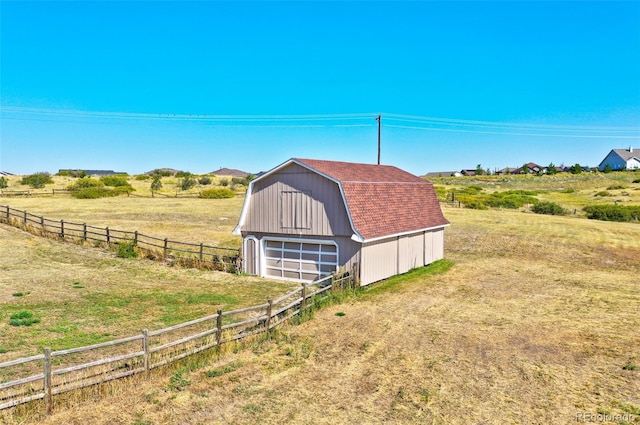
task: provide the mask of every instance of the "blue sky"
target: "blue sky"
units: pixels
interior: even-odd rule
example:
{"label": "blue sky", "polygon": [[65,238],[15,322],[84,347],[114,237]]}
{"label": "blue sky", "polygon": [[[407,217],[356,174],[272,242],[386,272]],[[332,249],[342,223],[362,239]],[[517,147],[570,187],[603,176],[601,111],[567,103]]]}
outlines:
{"label": "blue sky", "polygon": [[431,171],[514,167],[530,161],[538,163],[597,165],[612,148],[640,147],[640,2],[567,2],[515,1],[485,2],[377,1],[241,2],[0,1],[0,170],[20,174],[44,171],[55,173],[61,168],[110,169],[136,174],[164,166],[202,174],[223,167],[255,172],[271,169],[293,156],[370,163],[377,162],[377,114],[382,114],[382,163],[394,165],[418,175]]}

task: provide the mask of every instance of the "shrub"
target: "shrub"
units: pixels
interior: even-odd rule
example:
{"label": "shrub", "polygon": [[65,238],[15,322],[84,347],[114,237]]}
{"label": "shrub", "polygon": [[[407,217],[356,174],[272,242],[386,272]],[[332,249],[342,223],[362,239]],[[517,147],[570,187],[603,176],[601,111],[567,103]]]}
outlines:
{"label": "shrub", "polygon": [[606,221],[627,222],[635,222],[640,221],[640,206],[632,206],[614,205],[608,204],[610,205],[594,205],[585,207],[584,210],[587,215],[587,218]]}
{"label": "shrub", "polygon": [[235,197],[235,192],[229,188],[223,187],[214,188],[203,190],[198,197],[208,199],[216,199],[231,198]]}
{"label": "shrub", "polygon": [[146,174],[139,174],[141,175],[137,175],[133,178],[137,181],[145,181],[151,178],[152,177]]}
{"label": "shrub", "polygon": [[154,176],[157,175],[161,177],[168,177],[173,176],[173,174],[170,170],[164,169],[155,169],[148,173]]}
{"label": "shrub", "polygon": [[228,186],[229,184],[229,180],[227,178],[224,178],[220,179],[220,185],[224,187]]}
{"label": "shrub", "polygon": [[3,189],[8,187],[8,183],[7,179],[3,176],[0,176],[0,189]]}
{"label": "shrub", "polygon": [[189,175],[187,176],[184,176],[181,180],[179,184],[181,190],[188,190],[192,188],[196,185],[196,181]]}
{"label": "shrub", "polygon": [[537,193],[531,191],[513,190],[515,191],[497,192],[489,195],[486,201],[486,205],[496,208],[503,208],[516,209],[528,204],[535,204],[539,202],[539,200],[531,195]]}
{"label": "shrub", "polygon": [[85,177],[78,180],[73,184],[69,186],[69,189],[74,190],[85,188],[100,187],[104,187],[105,184],[101,181],[97,179],[86,177]]}
{"label": "shrub", "polygon": [[640,178],[638,179],[633,180],[632,184],[633,183],[640,183]]}
{"label": "shrub", "polygon": [[104,176],[99,179],[104,183],[105,186],[118,187],[126,187],[131,188],[131,184],[127,181],[127,177],[123,175],[113,175],[109,176]]}
{"label": "shrub", "polygon": [[187,177],[191,177],[192,175],[192,173],[187,171],[178,171],[177,173],[176,171],[175,177],[182,178]]}
{"label": "shrub", "polygon": [[54,183],[48,172],[39,172],[22,178],[21,184],[28,185],[33,188],[41,188],[48,184]]}
{"label": "shrub", "polygon": [[599,197],[604,197],[611,196],[610,192],[606,191],[599,191],[593,196]]}
{"label": "shrub", "polygon": [[534,213],[552,215],[567,215],[567,210],[563,208],[559,205],[553,202],[548,202],[540,202],[536,204],[531,208]]}
{"label": "shrub", "polygon": [[117,243],[116,256],[120,258],[137,258],[139,255],[139,251],[136,246],[135,241],[126,241]]}
{"label": "shrub", "polygon": [[80,199],[93,199],[105,197],[111,197],[121,195],[132,191],[133,189],[130,185],[126,186],[120,186],[112,188],[110,187],[105,187],[105,183],[100,180],[92,178],[81,178],[73,184],[69,186],[70,192],[73,197]]}
{"label": "shrub", "polygon": [[116,196],[120,194],[118,191],[113,190],[102,187],[86,187],[72,190],[71,193],[72,196],[78,199],[95,199],[99,198]]}
{"label": "shrub", "polygon": [[626,189],[627,187],[626,185],[620,184],[615,184],[608,187],[607,186],[607,190],[617,190]]}
{"label": "shrub", "polygon": [[82,178],[87,176],[88,175],[86,171],[84,170],[61,170],[56,174],[59,176],[66,176],[78,178]]}
{"label": "shrub", "polygon": [[209,185],[212,183],[212,179],[208,176],[203,176],[199,178],[198,183],[202,185]]}

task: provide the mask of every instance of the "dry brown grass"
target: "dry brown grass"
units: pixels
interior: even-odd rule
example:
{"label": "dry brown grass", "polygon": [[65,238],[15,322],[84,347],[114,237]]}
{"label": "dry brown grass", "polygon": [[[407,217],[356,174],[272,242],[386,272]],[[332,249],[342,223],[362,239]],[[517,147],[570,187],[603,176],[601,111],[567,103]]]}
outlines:
{"label": "dry brown grass", "polygon": [[[368,294],[317,312],[311,321],[277,331],[271,340],[259,340],[245,348],[231,349],[220,356],[201,357],[199,367],[167,370],[130,387],[119,385],[115,394],[95,396],[95,400],[59,409],[49,418],[38,417],[33,410],[22,413],[24,421],[46,424],[257,424],[268,423],[325,424],[347,423],[394,424],[575,424],[578,413],[624,415],[630,423],[640,423],[640,296],[638,291],[640,226],[563,217],[550,217],[518,212],[445,209],[446,216],[453,224],[446,232],[446,257],[456,264],[445,274],[402,280],[390,291]],[[171,377],[182,377],[186,385],[180,390],[170,389]],[[21,421],[15,416],[0,416],[10,425]]]}

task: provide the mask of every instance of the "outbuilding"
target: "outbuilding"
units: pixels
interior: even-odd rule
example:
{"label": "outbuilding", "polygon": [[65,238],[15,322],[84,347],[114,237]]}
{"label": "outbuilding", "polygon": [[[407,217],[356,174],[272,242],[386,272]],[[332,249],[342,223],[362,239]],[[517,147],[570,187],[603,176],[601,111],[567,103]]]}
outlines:
{"label": "outbuilding", "polygon": [[426,265],[444,257],[444,228],[450,224],[443,215],[432,183],[393,166],[293,158],[256,178],[249,185],[239,221],[233,233],[242,235],[243,271],[248,274],[310,283],[331,273],[346,270],[356,273],[362,286]]}

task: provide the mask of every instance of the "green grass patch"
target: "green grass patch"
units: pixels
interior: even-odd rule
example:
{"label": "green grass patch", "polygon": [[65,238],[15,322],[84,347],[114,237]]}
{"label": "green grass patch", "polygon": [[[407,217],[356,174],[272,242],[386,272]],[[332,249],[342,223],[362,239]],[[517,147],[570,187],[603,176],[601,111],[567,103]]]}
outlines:
{"label": "green grass patch", "polygon": [[209,370],[204,372],[204,376],[211,378],[218,377],[232,372],[242,366],[243,362],[235,362],[230,364],[223,367]]}
{"label": "green grass patch", "polygon": [[40,319],[34,317],[32,312],[28,311],[21,311],[10,316],[9,324],[12,326],[31,326],[32,324],[36,324],[40,322]]}
{"label": "green grass patch", "polygon": [[409,282],[420,281],[434,275],[445,273],[450,270],[454,263],[451,260],[443,259],[435,262],[430,265],[410,270],[406,273],[392,277],[381,282],[376,283],[368,287],[366,287],[362,293],[363,296],[374,296],[386,292],[394,292],[400,290],[401,286]]}

